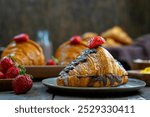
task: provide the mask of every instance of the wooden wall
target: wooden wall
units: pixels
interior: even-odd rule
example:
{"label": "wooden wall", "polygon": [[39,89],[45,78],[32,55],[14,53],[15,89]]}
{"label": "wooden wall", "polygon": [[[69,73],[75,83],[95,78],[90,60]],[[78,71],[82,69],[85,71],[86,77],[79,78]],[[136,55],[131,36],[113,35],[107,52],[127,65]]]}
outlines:
{"label": "wooden wall", "polygon": [[4,46],[8,44],[13,36],[19,33],[24,32],[29,33],[32,38],[35,39],[37,31],[41,29],[45,30],[49,30],[55,49],[63,42],[67,40],[71,36],[75,34],[81,34],[85,32],[90,31],[99,33],[115,25],[120,25],[134,38],[144,34],[149,33],[150,29],[150,1],[148,0],[0,0],[0,44]]}

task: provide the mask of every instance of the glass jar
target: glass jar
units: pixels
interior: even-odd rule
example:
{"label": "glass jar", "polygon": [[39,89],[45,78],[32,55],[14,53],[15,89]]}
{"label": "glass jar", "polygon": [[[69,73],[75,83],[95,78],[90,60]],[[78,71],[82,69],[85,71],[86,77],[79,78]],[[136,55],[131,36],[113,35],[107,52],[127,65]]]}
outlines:
{"label": "glass jar", "polygon": [[50,38],[50,33],[46,30],[39,30],[37,33],[37,40],[36,40],[38,44],[42,47],[45,58],[45,62],[49,61],[47,60],[50,59],[52,57],[53,53],[53,47],[52,42]]}

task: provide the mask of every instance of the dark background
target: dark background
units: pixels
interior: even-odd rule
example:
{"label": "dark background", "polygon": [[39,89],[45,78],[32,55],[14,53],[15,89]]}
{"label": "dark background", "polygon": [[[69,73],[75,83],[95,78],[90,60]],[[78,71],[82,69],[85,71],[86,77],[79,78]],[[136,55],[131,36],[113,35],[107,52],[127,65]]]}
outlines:
{"label": "dark background", "polygon": [[54,46],[54,50],[63,42],[69,39],[69,37],[75,34],[81,34],[85,32],[90,31],[99,33],[115,25],[120,25],[123,29],[127,31],[130,36],[135,39],[137,37],[149,33],[150,29],[150,0],[0,0],[0,45],[5,46],[11,41],[11,37],[19,33],[25,32],[29,34],[32,39],[36,39],[36,34],[38,30],[49,30]]}

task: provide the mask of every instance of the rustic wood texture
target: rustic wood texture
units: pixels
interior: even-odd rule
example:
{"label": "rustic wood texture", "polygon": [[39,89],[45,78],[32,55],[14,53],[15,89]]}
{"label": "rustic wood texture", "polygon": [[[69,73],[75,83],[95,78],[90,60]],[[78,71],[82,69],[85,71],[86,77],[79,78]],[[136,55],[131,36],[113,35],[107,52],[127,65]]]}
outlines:
{"label": "rustic wood texture", "polygon": [[49,30],[54,46],[54,50],[63,42],[67,40],[71,36],[75,34],[81,34],[85,32],[90,31],[99,33],[115,25],[119,25],[122,27],[134,38],[149,32],[150,26],[150,19],[149,10],[150,12],[149,0],[73,0],[17,0],[0,0],[0,45],[6,46],[10,41],[12,36],[22,32],[30,33],[31,38],[35,39],[37,31],[41,29],[45,30]]}
{"label": "rustic wood texture", "polygon": [[123,93],[110,94],[110,93],[103,94],[99,94],[91,95],[85,94],[87,95],[81,94],[72,94],[56,93],[58,92],[53,93],[50,89],[48,91],[47,87],[43,86],[43,85],[40,81],[36,81],[33,86],[32,88],[27,94],[15,95],[13,91],[10,91],[0,92],[0,100],[150,100],[150,87],[145,87],[141,89],[141,90],[137,92]]}
{"label": "rustic wood texture", "polygon": [[43,86],[41,82],[34,82],[33,86],[31,90],[25,94],[15,95],[13,91],[10,91],[0,92],[0,100],[49,100],[53,99],[53,95],[49,93],[47,93],[47,89],[44,85]]}
{"label": "rustic wood texture", "polygon": [[28,74],[31,74],[34,78],[35,79],[42,79],[52,77],[57,77],[61,71],[64,67],[64,66],[55,65],[57,66],[53,65],[53,66],[46,65],[48,66],[44,65],[46,66],[25,66],[27,75]]}

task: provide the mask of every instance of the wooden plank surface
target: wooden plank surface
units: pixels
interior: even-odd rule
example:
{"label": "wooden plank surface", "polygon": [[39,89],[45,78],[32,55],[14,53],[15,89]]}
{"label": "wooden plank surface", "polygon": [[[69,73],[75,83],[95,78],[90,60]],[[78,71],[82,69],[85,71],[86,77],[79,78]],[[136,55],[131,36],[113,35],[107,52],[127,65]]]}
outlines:
{"label": "wooden plank surface", "polygon": [[0,92],[0,100],[51,100],[53,96],[51,95],[53,94],[47,93],[47,88],[40,82],[34,82],[34,84],[32,88],[27,94],[15,95],[13,91],[4,92]]}
{"label": "wooden plank surface", "polygon": [[[75,95],[69,94],[71,95],[67,94],[69,95],[65,94],[55,94],[54,96],[54,100],[146,100],[147,98],[147,94],[145,97],[141,95],[145,93],[144,92],[140,90],[141,91],[126,93],[113,93],[109,94],[111,93],[105,94],[97,94],[93,95],[95,94],[90,95],[89,93],[89,95],[85,94],[87,95],[80,94],[76,95],[75,93]],[[149,89],[150,91],[150,88]]]}
{"label": "wooden plank surface", "polygon": [[54,93],[54,100],[149,100],[150,98],[150,87],[145,87],[141,89],[140,90],[135,92],[131,92],[121,93],[122,92],[116,93],[107,93],[103,94],[105,93],[99,94],[97,93],[93,94],[95,93],[91,94],[83,94],[79,93],[73,94],[69,93],[71,94],[58,93]]}
{"label": "wooden plank surface", "polygon": [[146,99],[139,95],[125,96],[126,97],[121,96],[123,97],[116,97],[118,96],[114,97],[109,96],[111,97],[83,97],[85,96],[81,97],[68,96],[64,96],[56,95],[54,98],[54,100],[146,100]]}
{"label": "wooden plank surface", "polygon": [[54,100],[52,99],[57,100],[150,100],[150,87],[145,87],[139,91],[135,92],[125,93],[108,93],[104,94],[100,93],[87,94],[75,93],[66,93],[60,92],[62,93],[55,92],[55,93],[50,90],[47,89],[41,82],[42,81],[36,81],[33,86],[32,88],[27,94],[15,95],[13,91],[1,92],[0,93],[0,100]]}
{"label": "wooden plank surface", "polygon": [[150,100],[150,87],[146,87],[140,90],[142,90],[141,96],[146,99],[149,100]]}

